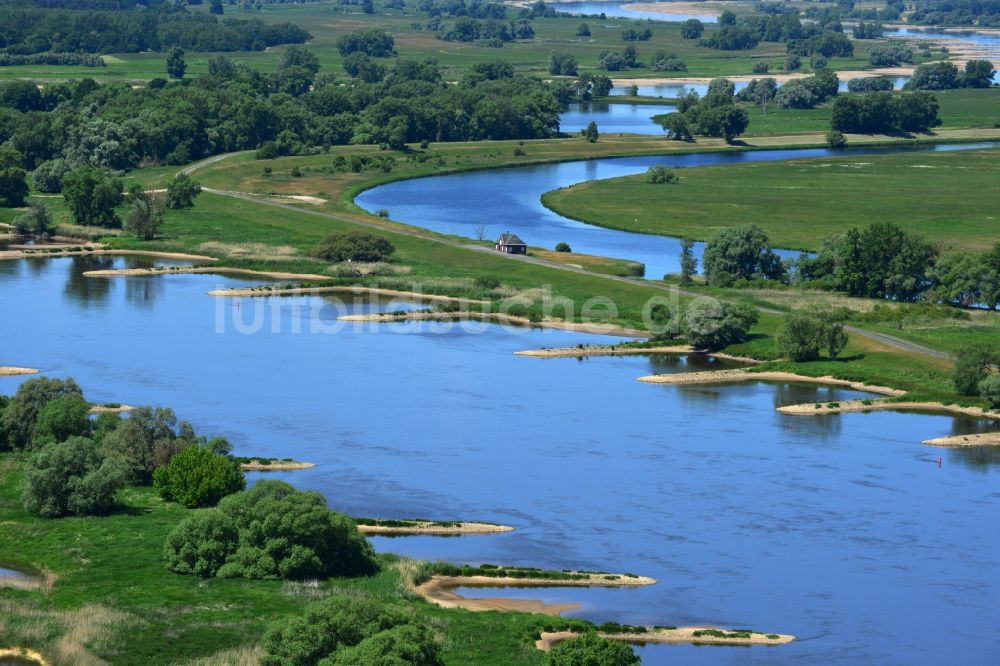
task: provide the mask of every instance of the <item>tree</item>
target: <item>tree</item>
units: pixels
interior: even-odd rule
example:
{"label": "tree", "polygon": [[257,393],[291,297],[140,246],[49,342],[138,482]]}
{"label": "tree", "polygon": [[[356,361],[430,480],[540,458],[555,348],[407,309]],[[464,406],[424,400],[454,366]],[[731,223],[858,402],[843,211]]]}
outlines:
{"label": "tree", "polygon": [[217,15],[223,15],[224,9],[222,0],[211,0],[210,11],[209,9],[210,14]]}
{"label": "tree", "polygon": [[1000,375],[993,374],[981,381],[978,387],[979,393],[990,405],[994,409],[1000,409]]}
{"label": "tree", "polygon": [[143,240],[151,240],[156,237],[162,225],[164,212],[161,197],[157,194],[145,190],[138,184],[131,188],[128,197],[129,209],[125,221],[124,228]]}
{"label": "tree", "polygon": [[363,13],[370,15],[375,13],[375,8],[373,0],[361,0],[361,5]]}
{"label": "tree", "polygon": [[953,381],[956,391],[959,395],[972,396],[978,395],[980,384],[989,374],[992,366],[1000,361],[1000,354],[994,347],[980,344],[963,348],[959,353],[956,360],[953,377]]}
{"label": "tree", "polygon": [[680,279],[681,285],[690,285],[693,281],[693,277],[697,272],[697,267],[698,261],[694,254],[693,248],[695,242],[689,238],[683,238],[681,244],[680,268],[681,268]]}
{"label": "tree", "polygon": [[553,75],[576,76],[578,72],[578,65],[576,57],[570,53],[564,52],[551,52],[549,60],[549,73]]}
{"label": "tree", "polygon": [[127,419],[123,419],[115,430],[105,435],[102,441],[102,451],[106,456],[122,459],[130,483],[150,485],[155,469],[168,463],[174,455],[194,442],[194,434],[190,425],[185,422],[178,423],[175,413],[169,408],[138,407],[132,411]]}
{"label": "tree", "polygon": [[589,143],[596,143],[599,137],[598,128],[595,121],[590,121],[584,130],[582,130],[582,134]]}
{"label": "tree", "polygon": [[7,403],[0,418],[0,429],[7,433],[7,445],[14,450],[27,449],[35,446],[35,428],[40,413],[49,402],[64,397],[75,397],[82,400],[83,396],[81,389],[73,379],[60,380],[40,377],[27,380],[19,386],[17,392]]}
{"label": "tree", "polygon": [[272,625],[264,636],[265,655],[262,661],[263,666],[311,666],[336,652],[340,646],[348,647],[357,645],[369,637],[407,623],[406,617],[396,609],[366,597],[335,595],[307,605],[302,616],[285,619]]}
{"label": "tree", "polygon": [[699,19],[689,19],[681,23],[681,36],[685,39],[696,39],[700,38],[704,30],[704,25]]}
{"label": "tree", "polygon": [[67,161],[61,158],[55,158],[41,163],[32,173],[32,180],[37,191],[45,193],[59,193],[62,189],[62,181],[65,175],[72,169],[72,165]]}
{"label": "tree", "polygon": [[844,324],[842,320],[847,318],[847,313],[834,311],[832,312],[819,313],[818,319],[822,327],[822,343],[831,359],[836,359],[846,346],[849,341],[849,337],[844,328]]}
{"label": "tree", "polygon": [[89,419],[89,404],[79,395],[68,395],[53,399],[46,403],[39,412],[34,431],[34,447],[52,442],[63,442],[72,437],[90,435],[91,423]]}
{"label": "tree", "polygon": [[355,52],[361,52],[371,57],[391,57],[394,53],[394,39],[388,32],[375,28],[358,30],[341,36],[335,44],[342,57]]}
{"label": "tree", "polygon": [[397,664],[401,666],[443,666],[439,647],[432,632],[426,626],[419,624],[403,624],[374,634],[366,638],[356,645],[342,648],[338,650],[332,660],[325,660],[320,663],[326,666],[369,666],[373,664]]}
{"label": "tree", "polygon": [[961,77],[960,81],[961,87],[982,88],[989,88],[992,84],[995,70],[991,61],[983,59],[976,60],[968,60],[965,65],[965,70]]}
{"label": "tree", "polygon": [[185,60],[185,52],[180,46],[174,46],[168,53],[166,61],[166,70],[171,79],[183,79],[187,66]]}
{"label": "tree", "polygon": [[585,23],[583,23],[578,26],[576,33],[577,37],[587,37],[591,36],[591,32],[588,25]]}
{"label": "tree", "polygon": [[692,137],[691,131],[686,114],[681,112],[671,112],[662,117],[658,122],[671,139],[681,141],[689,141]]}
{"label": "tree", "polygon": [[172,457],[169,463],[156,469],[153,476],[153,484],[164,499],[176,501],[190,508],[213,506],[224,497],[245,489],[245,480],[238,462],[230,457],[216,453],[207,447],[197,446],[188,446]]}
{"label": "tree", "polygon": [[919,65],[915,70],[910,80],[906,85],[906,89],[923,90],[942,90],[958,88],[960,84],[959,72],[956,66],[951,62],[944,61]]}
{"label": "tree", "polygon": [[652,184],[670,184],[679,182],[679,178],[672,168],[659,165],[655,165],[648,168],[646,175],[646,182]]}
{"label": "tree", "polygon": [[26,466],[22,494],[22,502],[26,510],[34,514],[49,517],[72,515],[105,515],[114,507],[116,491],[123,486],[123,476],[114,461],[102,459],[94,442],[84,437],[74,437],[62,443],[52,442],[44,446],[32,455]]}
{"label": "tree", "polygon": [[13,219],[13,224],[18,234],[25,235],[32,235],[40,237],[47,236],[52,230],[52,220],[47,207],[38,202],[29,202],[29,210],[25,213]]}
{"label": "tree", "polygon": [[372,547],[357,530],[354,521],[346,516],[330,511],[323,496],[315,492],[299,492],[286,483],[275,481],[260,481],[250,489],[222,498],[217,508],[203,511],[183,521],[169,534],[164,550],[168,568],[179,573],[194,574],[206,577],[300,580],[333,576],[369,575],[376,570]]}
{"label": "tree", "polygon": [[783,357],[795,362],[813,361],[819,358],[823,342],[822,328],[819,321],[815,318],[799,314],[791,314],[785,318],[776,338],[776,349],[778,354]]}
{"label": "tree", "polygon": [[1000,241],[994,245],[992,249],[981,257],[981,262],[983,270],[982,279],[982,302],[992,309],[996,309],[1000,302]]}
{"label": "tree", "polygon": [[361,262],[375,262],[388,260],[395,250],[393,244],[386,238],[361,231],[337,232],[329,236],[318,246],[312,252],[313,256],[331,262],[342,262],[346,261]]}
{"label": "tree", "polygon": [[576,638],[563,641],[553,647],[548,656],[548,666],[634,666],[640,664],[640,659],[628,644],[602,638],[595,631],[589,631]]}
{"label": "tree", "polygon": [[688,343],[695,349],[709,351],[718,351],[730,345],[746,341],[753,325],[757,323],[759,315],[756,309],[746,304],[721,303],[713,300],[696,300],[689,305],[682,324],[682,332]]}
{"label": "tree", "polygon": [[827,145],[833,149],[839,149],[847,147],[847,140],[843,133],[838,130],[831,130],[827,132],[826,137]]}
{"label": "tree", "polygon": [[84,166],[71,171],[63,178],[63,195],[76,223],[87,226],[97,226],[115,228],[121,227],[121,221],[114,209],[123,202],[122,185],[120,181],[95,168]]}
{"label": "tree", "polygon": [[936,298],[948,303],[955,303],[965,306],[970,306],[980,302],[983,295],[983,291],[985,266],[980,257],[970,253],[951,253],[940,258],[936,263],[931,272],[931,276],[934,282],[934,294]]}
{"label": "tree", "polygon": [[304,47],[299,45],[289,45],[285,50],[278,65],[278,69],[286,69],[294,67],[299,67],[308,71],[314,76],[318,74],[320,69],[320,63],[316,54]]}
{"label": "tree", "polygon": [[556,244],[554,248],[556,252],[567,253],[572,252],[571,248],[566,242],[561,242]]}
{"label": "tree", "polygon": [[165,199],[165,204],[168,209],[184,209],[193,207],[194,200],[202,191],[202,187],[186,173],[181,172],[168,184]]}
{"label": "tree", "polygon": [[778,255],[772,251],[769,238],[757,224],[748,224],[723,229],[710,238],[706,246],[703,259],[704,272],[710,283],[716,284],[716,275],[723,273],[735,279],[751,279],[755,278],[774,279],[782,279],[785,275],[785,270]]}
{"label": "tree", "polygon": [[24,205],[29,192],[27,181],[27,173],[22,167],[24,156],[15,149],[5,146],[0,146],[0,207],[20,207]]}

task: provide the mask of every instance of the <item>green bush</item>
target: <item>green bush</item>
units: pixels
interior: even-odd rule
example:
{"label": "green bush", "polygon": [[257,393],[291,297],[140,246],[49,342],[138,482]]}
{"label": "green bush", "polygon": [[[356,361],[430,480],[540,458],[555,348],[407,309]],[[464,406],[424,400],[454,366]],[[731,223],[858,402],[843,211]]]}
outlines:
{"label": "green bush", "polygon": [[1000,375],[993,374],[981,381],[978,386],[980,395],[989,402],[990,406],[994,409],[1000,409]]}
{"label": "green bush", "polygon": [[338,262],[349,261],[364,262],[387,261],[395,251],[393,244],[387,239],[370,233],[358,231],[350,231],[332,234],[313,250],[312,255],[325,261]]}
{"label": "green bush", "polygon": [[682,332],[688,343],[696,349],[708,351],[718,351],[730,345],[746,341],[749,336],[749,329],[758,322],[759,314],[755,307],[744,304],[694,301],[688,308],[682,324]]}
{"label": "green bush", "polygon": [[977,345],[964,348],[960,351],[954,368],[953,381],[957,394],[968,396],[980,395],[980,385],[987,377],[993,364],[1000,362],[1000,355],[995,348],[983,345]]}
{"label": "green bush", "polygon": [[371,545],[357,530],[354,521],[327,508],[325,499],[319,493],[297,491],[286,483],[275,481],[260,481],[252,489],[224,497],[216,508],[195,514],[182,522],[168,535],[164,553],[168,568],[176,572],[207,577],[297,580],[370,574],[376,570]]}
{"label": "green bush", "polygon": [[434,638],[433,634],[426,626],[417,624],[403,624],[371,635],[356,645],[339,649],[333,656],[319,662],[319,666],[371,666],[380,664],[406,666],[442,666],[443,662],[440,656],[440,649]]}
{"label": "green bush", "polygon": [[0,448],[5,446],[14,450],[31,448],[35,445],[36,423],[41,412],[48,403],[59,398],[68,397],[84,398],[81,389],[72,379],[63,380],[41,377],[27,380],[19,386],[17,391],[4,408],[0,421],[0,433],[7,437],[0,437]]}
{"label": "green bush", "polygon": [[54,442],[62,442],[74,436],[87,436],[91,429],[91,422],[89,418],[89,404],[81,397],[77,395],[68,395],[49,401],[40,411],[35,425],[34,442],[38,445]]}
{"label": "green bush", "polygon": [[103,459],[96,444],[92,440],[81,437],[74,437],[62,443],[53,442],[43,446],[33,454],[27,463],[22,491],[22,502],[26,510],[34,514],[50,517],[73,515],[105,515],[114,507],[116,491],[124,484],[124,475],[117,461]]}
{"label": "green bush", "polygon": [[583,634],[579,637],[564,641],[556,645],[549,653],[548,664],[552,666],[630,666],[639,664],[640,660],[631,647],[626,644],[605,639],[599,636],[596,632],[591,631]]}
{"label": "green bush", "polygon": [[555,252],[568,253],[572,252],[571,247],[566,242],[560,242],[555,245]]}
{"label": "green bush", "polygon": [[672,168],[656,165],[651,167],[647,170],[646,177],[646,182],[652,184],[667,184],[679,182],[679,178]]}
{"label": "green bush", "polygon": [[245,479],[237,461],[201,446],[189,446],[172,457],[169,463],[156,469],[153,478],[153,484],[164,499],[176,501],[190,508],[213,506],[224,497],[245,489]]}

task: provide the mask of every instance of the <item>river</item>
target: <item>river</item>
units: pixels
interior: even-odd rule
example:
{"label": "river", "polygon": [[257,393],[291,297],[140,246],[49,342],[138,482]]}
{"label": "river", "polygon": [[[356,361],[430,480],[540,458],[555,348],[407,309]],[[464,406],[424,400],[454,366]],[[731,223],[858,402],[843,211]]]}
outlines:
{"label": "river", "polygon": [[[500,593],[584,602],[576,617],[653,624],[715,624],[797,634],[802,641],[774,649],[643,647],[645,664],[828,663],[988,663],[998,654],[1000,539],[996,529],[998,449],[938,450],[921,445],[921,439],[981,430],[986,424],[952,417],[885,413],[796,418],[774,412],[777,405],[858,397],[857,392],[802,385],[754,384],[686,389],[635,382],[640,375],[714,367],[709,361],[664,356],[542,360],[512,355],[515,350],[601,341],[597,336],[471,324],[466,327],[420,324],[337,326],[338,313],[403,307],[384,301],[344,308],[323,298],[229,299],[208,297],[208,289],[246,285],[247,281],[206,275],[166,275],[150,278],[85,279],[84,269],[137,266],[135,258],[88,258],[0,261],[0,301],[11,316],[0,318],[0,334],[12,363],[40,368],[48,377],[74,376],[94,401],[170,405],[202,433],[230,437],[237,454],[289,457],[318,463],[314,469],[273,476],[326,494],[332,507],[355,515],[490,520],[515,526],[510,534],[463,538],[374,539],[378,549],[465,562],[500,562],[542,567],[623,570],[656,577],[660,584],[636,590],[552,590]],[[0,392],[10,394],[24,378],[0,378]]]}
{"label": "river", "polygon": [[[834,151],[823,149],[756,151],[599,159],[470,172],[400,181],[380,186],[361,193],[354,201],[371,213],[385,208],[395,221],[444,233],[473,238],[479,225],[486,225],[490,237],[506,231],[515,231],[527,244],[552,249],[558,242],[567,242],[575,252],[636,260],[645,264],[647,278],[659,279],[666,273],[679,271],[680,240],[673,237],[648,235],[603,228],[569,219],[544,207],[540,198],[545,192],[587,181],[644,173],[651,165],[666,165],[676,168],[835,156],[864,156],[926,150],[937,151],[989,147],[996,144],[983,143],[912,147],[856,148]],[[787,258],[798,257],[799,251],[782,250],[778,253]],[[694,249],[700,258],[703,248],[699,242]]]}

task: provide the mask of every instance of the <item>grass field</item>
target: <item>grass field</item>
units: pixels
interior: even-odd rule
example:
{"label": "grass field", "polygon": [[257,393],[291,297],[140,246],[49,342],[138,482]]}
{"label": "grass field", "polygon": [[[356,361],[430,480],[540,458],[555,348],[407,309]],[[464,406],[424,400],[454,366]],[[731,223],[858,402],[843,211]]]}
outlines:
{"label": "grass field", "polygon": [[[601,51],[621,50],[628,44],[621,39],[622,30],[631,26],[653,28],[654,36],[651,41],[634,43],[643,62],[659,49],[676,52],[687,64],[686,76],[713,76],[751,74],[754,63],[767,62],[774,72],[784,63],[785,44],[766,42],[749,51],[722,51],[696,46],[696,40],[681,39],[679,23],[634,21],[626,19],[582,19],[578,17],[541,18],[533,20],[536,39],[508,44],[501,49],[438,40],[431,32],[413,29],[413,23],[426,24],[427,15],[410,7],[403,10],[385,9],[379,0],[377,14],[365,15],[356,7],[349,8],[356,13],[345,14],[336,6],[326,3],[267,5],[262,11],[247,11],[235,5],[226,5],[226,18],[260,18],[266,22],[290,21],[306,28],[314,37],[308,47],[319,56],[323,71],[344,75],[335,45],[338,37],[352,30],[370,27],[384,27],[394,35],[399,56],[414,59],[435,58],[443,68],[446,79],[457,79],[460,73],[475,63],[500,57],[514,64],[519,70],[548,76],[547,63],[551,51],[569,51],[576,55],[583,71],[595,68]],[[26,78],[50,80],[90,77],[105,81],[142,81],[165,76],[165,53],[107,54],[105,68],[54,66],[24,66],[0,68],[0,78]],[[265,72],[274,70],[283,48],[277,47],[265,52],[232,53],[232,57]],[[866,69],[868,41],[858,40],[853,58],[831,58],[829,67],[837,69]],[[188,77],[207,72],[208,53],[187,53]],[[665,74],[643,68],[614,73],[622,77],[661,76]],[[586,21],[593,32],[590,38],[576,37],[576,27]]]}
{"label": "grass field", "polygon": [[543,198],[546,205],[567,216],[608,227],[639,232],[706,239],[721,228],[753,222],[765,229],[776,246],[816,251],[826,236],[875,221],[892,222],[925,235],[947,249],[985,250],[1000,239],[1000,188],[1000,149],[971,151],[830,158],[684,169],[678,185],[648,185],[642,176],[590,182],[548,193]]}
{"label": "grass field", "polygon": [[204,579],[167,572],[162,561],[162,546],[169,531],[192,511],[161,500],[151,488],[129,488],[120,493],[122,508],[108,517],[47,519],[33,516],[22,510],[18,493],[24,454],[0,453],[0,516],[4,537],[0,542],[0,563],[50,574],[56,579],[50,590],[22,590],[0,587],[0,645],[38,648],[57,666],[95,666],[102,663],[157,664],[223,663],[221,655],[251,653],[271,623],[300,614],[309,601],[333,594],[368,595],[400,608],[429,624],[442,639],[446,664],[544,664],[544,655],[533,647],[533,632],[554,621],[552,617],[517,613],[481,613],[443,609],[416,599],[402,584],[401,571],[408,565],[391,556],[382,556],[382,572],[367,578],[329,580],[314,586],[274,581]]}

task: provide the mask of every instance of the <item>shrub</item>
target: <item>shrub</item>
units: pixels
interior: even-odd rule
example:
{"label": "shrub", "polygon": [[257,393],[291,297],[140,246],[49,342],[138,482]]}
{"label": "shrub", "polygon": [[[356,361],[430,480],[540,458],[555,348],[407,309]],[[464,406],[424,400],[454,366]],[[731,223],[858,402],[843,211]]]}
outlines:
{"label": "shrub", "polygon": [[361,262],[370,262],[387,261],[396,249],[388,239],[370,233],[358,231],[333,233],[312,251],[313,256],[327,261],[336,262],[350,261]]}
{"label": "shrub", "polygon": [[286,483],[275,481],[260,481],[253,488],[222,498],[217,508],[198,513],[180,523],[168,536],[163,552],[168,568],[176,572],[207,577],[297,580],[370,574],[376,570],[371,546],[357,530],[354,521],[327,508],[325,499],[319,493],[297,491]]}
{"label": "shrub", "polygon": [[572,252],[571,247],[567,243],[563,242],[558,242],[554,248],[556,252],[568,253]]}
{"label": "shrub", "polygon": [[838,130],[827,131],[826,138],[827,143],[830,148],[839,149],[847,146],[847,141],[843,133]]}
{"label": "shrub", "polygon": [[433,634],[426,626],[417,624],[403,624],[374,634],[366,638],[356,645],[339,649],[332,660],[326,660],[320,664],[332,666],[369,666],[375,664],[396,664],[410,666],[442,666],[443,662],[440,656],[440,649],[434,638]]}
{"label": "shrub", "polygon": [[978,388],[980,395],[989,402],[990,406],[994,409],[1000,409],[1000,375],[994,374],[982,380],[979,384]]}
{"label": "shrub", "polygon": [[982,345],[965,347],[959,352],[954,369],[953,380],[956,391],[959,395],[971,396],[980,395],[980,384],[987,378],[992,365],[1000,361],[1000,356],[995,349]]}
{"label": "shrub", "polygon": [[520,147],[516,147],[513,151],[513,156],[517,157],[521,157],[526,156],[526,152],[522,149]]}
{"label": "shrub", "polygon": [[50,517],[73,515],[100,515],[108,513],[114,507],[116,491],[123,485],[124,476],[115,461],[103,459],[93,441],[83,437],[74,437],[62,443],[54,442],[47,444],[32,455],[27,464],[22,492],[22,502],[26,510],[34,514]]}
{"label": "shrub", "polygon": [[34,440],[36,446],[52,442],[63,442],[72,437],[88,435],[90,431],[89,404],[78,395],[69,395],[57,398],[46,403],[39,413],[35,427]]}
{"label": "shrub", "polygon": [[500,279],[495,276],[488,275],[486,276],[478,276],[474,279],[474,283],[477,288],[487,290],[493,290],[498,288],[502,285]]}
{"label": "shrub", "polygon": [[169,408],[140,407],[131,411],[129,417],[120,421],[115,429],[104,436],[101,443],[102,451],[106,456],[120,459],[123,463],[129,482],[142,485],[150,485],[155,469],[168,463],[175,454],[194,442],[194,433],[189,424],[181,421],[179,428],[175,413]]}
{"label": "shrub", "polygon": [[33,201],[28,203],[29,210],[13,219],[12,223],[17,233],[23,235],[47,236],[52,230],[52,220],[48,209],[44,204]]}
{"label": "shrub", "polygon": [[[192,207],[195,199],[202,191],[200,185],[193,180],[185,173],[180,173],[168,184],[165,199],[165,204],[168,209],[184,209]],[[270,168],[268,166],[265,170],[269,172]]]}
{"label": "shrub", "polygon": [[548,662],[549,666],[630,666],[639,664],[640,660],[631,647],[626,644],[601,638],[596,632],[590,631],[577,638],[564,641],[556,645],[549,653]]}
{"label": "shrub", "polygon": [[682,331],[689,344],[698,350],[717,351],[731,345],[746,341],[749,336],[749,329],[758,322],[759,314],[755,308],[746,304],[721,303],[717,301],[702,301],[696,300],[688,308],[682,324]]}
{"label": "shrub", "polygon": [[646,174],[646,182],[652,184],[666,184],[679,182],[679,178],[672,168],[657,165],[649,167]]}
{"label": "shrub", "polygon": [[818,321],[810,317],[796,314],[792,314],[784,319],[783,326],[779,329],[776,339],[776,349],[778,354],[795,362],[813,361],[819,358],[822,344],[821,329]]}
{"label": "shrub", "polygon": [[71,163],[64,159],[60,158],[56,158],[42,163],[32,172],[32,179],[36,190],[45,193],[60,193],[62,189],[62,182],[63,178],[72,168]]}
{"label": "shrub", "polygon": [[753,65],[752,70],[753,74],[764,74],[768,73],[769,69],[768,63],[758,62]]}
{"label": "shrub", "polygon": [[176,501],[190,508],[213,506],[224,497],[245,489],[245,479],[237,461],[227,456],[221,455],[201,446],[189,446],[172,457],[169,463],[156,469],[153,478],[153,484],[164,499]]}
{"label": "shrub", "polygon": [[[15,450],[31,448],[35,443],[35,427],[40,413],[49,402],[64,397],[72,397],[83,398],[81,388],[71,379],[63,380],[42,377],[27,380],[19,386],[17,392],[7,403],[0,418],[0,432],[6,433],[7,446]],[[5,443],[0,440],[0,446]]]}

